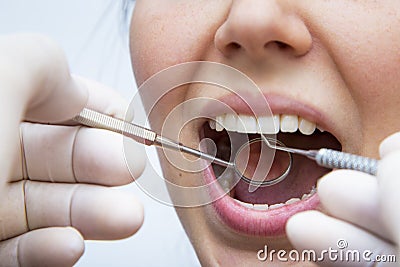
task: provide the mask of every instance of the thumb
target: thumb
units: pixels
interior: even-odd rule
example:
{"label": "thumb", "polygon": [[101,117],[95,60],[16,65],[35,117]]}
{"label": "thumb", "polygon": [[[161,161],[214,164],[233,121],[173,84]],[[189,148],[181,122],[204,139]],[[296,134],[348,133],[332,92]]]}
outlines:
{"label": "thumb", "polygon": [[399,246],[400,242],[400,214],[398,208],[400,201],[400,150],[392,152],[381,159],[379,163],[377,176],[380,194],[380,201],[382,216],[384,218],[384,222],[389,232],[393,237],[393,239]]}
{"label": "thumb", "polygon": [[0,37],[0,69],[6,71],[0,73],[0,85],[7,90],[2,90],[1,96],[9,103],[8,107],[16,110],[8,110],[8,114],[20,115],[19,120],[24,119],[31,121],[42,122],[57,122],[64,121],[71,118],[79,112],[86,104],[88,95],[87,89],[79,84],[71,77],[66,59],[63,52],[59,46],[51,40],[46,37],[35,35],[20,34],[18,35],[4,36]]}
{"label": "thumb", "polygon": [[400,245],[400,214],[398,211],[398,203],[400,203],[400,136],[400,131],[390,136],[383,141],[380,146],[380,153],[381,159],[379,163],[377,176],[379,188],[382,218],[385,218],[384,222],[390,233],[397,244]]}

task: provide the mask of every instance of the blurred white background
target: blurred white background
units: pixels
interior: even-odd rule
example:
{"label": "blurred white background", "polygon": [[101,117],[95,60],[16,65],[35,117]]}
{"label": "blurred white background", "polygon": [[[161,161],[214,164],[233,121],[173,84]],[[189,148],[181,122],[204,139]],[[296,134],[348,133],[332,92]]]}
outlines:
{"label": "blurred white background", "polygon": [[[96,80],[114,88],[129,100],[136,93],[136,87],[132,73],[129,56],[127,29],[127,22],[124,18],[122,10],[122,1],[116,0],[0,0],[0,34],[6,34],[20,32],[36,32],[48,35],[57,41],[64,50],[70,64],[71,72]],[[125,188],[134,192],[144,205],[145,209],[145,221],[143,226],[136,235],[128,239],[109,242],[87,241],[85,254],[76,265],[81,267],[96,266],[198,266],[199,264],[192,247],[186,236],[173,208],[160,204],[143,193],[137,186],[133,184]],[[154,150],[148,150],[149,156],[152,162],[157,162]],[[143,116],[141,107],[136,107],[136,116]],[[146,179],[146,173],[139,179]]]}

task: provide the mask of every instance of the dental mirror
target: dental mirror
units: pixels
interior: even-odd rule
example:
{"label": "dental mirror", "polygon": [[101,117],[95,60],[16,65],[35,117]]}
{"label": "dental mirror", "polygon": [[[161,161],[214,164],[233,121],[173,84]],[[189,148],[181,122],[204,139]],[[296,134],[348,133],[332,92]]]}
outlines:
{"label": "dental mirror", "polygon": [[[262,138],[256,138],[242,145],[235,156],[234,165],[235,170],[242,180],[243,180],[251,186],[262,187],[275,185],[285,179],[289,173],[292,166],[293,159],[291,153],[277,150],[275,151]],[[285,145],[277,139],[267,138],[270,144],[277,145],[284,147]],[[274,152],[273,165],[265,164],[265,163],[270,160]]]}

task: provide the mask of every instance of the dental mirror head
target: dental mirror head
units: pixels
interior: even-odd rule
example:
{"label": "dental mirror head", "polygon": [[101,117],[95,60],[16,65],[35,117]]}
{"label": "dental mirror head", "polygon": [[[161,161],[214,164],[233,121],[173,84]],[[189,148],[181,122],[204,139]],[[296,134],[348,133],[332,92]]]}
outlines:
{"label": "dental mirror head", "polygon": [[[291,169],[293,161],[291,153],[275,150],[274,146],[278,145],[284,147],[285,145],[278,140],[266,137],[269,143],[266,143],[264,139],[259,138],[253,139],[242,145],[235,155],[233,166],[236,172],[242,180],[252,186],[259,187],[272,186],[284,180],[288,175]],[[271,153],[274,153],[273,164],[267,164],[265,163],[271,159]]]}

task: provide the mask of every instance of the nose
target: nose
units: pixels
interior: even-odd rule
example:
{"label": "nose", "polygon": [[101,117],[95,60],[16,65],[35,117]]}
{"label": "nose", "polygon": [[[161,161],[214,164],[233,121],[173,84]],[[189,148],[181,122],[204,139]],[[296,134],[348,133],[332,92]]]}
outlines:
{"label": "nose", "polygon": [[244,53],[249,57],[256,60],[261,60],[270,57],[273,53],[280,52],[288,53],[295,56],[300,56],[304,55],[311,49],[312,43],[312,38],[310,33],[304,22],[286,3],[285,7],[276,0],[233,0],[230,11],[226,20],[218,29],[215,36],[215,47],[226,56],[231,57],[239,53]]}

